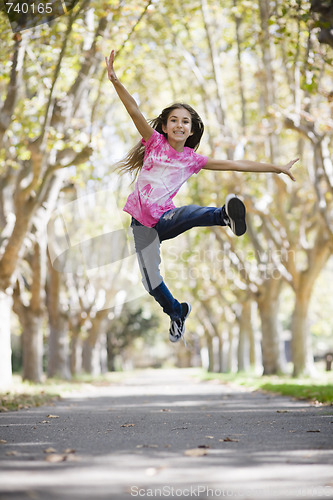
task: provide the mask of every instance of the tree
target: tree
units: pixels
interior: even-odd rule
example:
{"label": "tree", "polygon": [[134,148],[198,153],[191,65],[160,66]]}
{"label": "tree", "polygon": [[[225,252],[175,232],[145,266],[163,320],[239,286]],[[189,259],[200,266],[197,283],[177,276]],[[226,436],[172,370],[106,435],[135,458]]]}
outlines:
{"label": "tree", "polygon": [[320,43],[329,45],[333,48],[333,36],[332,32],[333,26],[333,6],[328,2],[324,0],[311,0],[311,6],[310,11],[318,20],[318,25],[320,26],[320,30],[318,35],[318,39]]}
{"label": "tree", "polygon": [[[21,107],[23,117],[31,112],[28,99],[36,93],[33,77],[26,77],[28,71],[26,50],[28,42],[28,35],[15,35],[11,73],[7,87],[6,98],[0,112],[2,152],[9,159],[0,179],[2,187],[1,208],[3,232],[2,251],[0,262],[0,285],[3,308],[10,308],[10,293],[26,234],[30,231],[34,217],[39,207],[48,202],[48,196],[58,168],[83,164],[90,156],[91,150],[89,144],[75,144],[75,139],[69,137],[68,124],[65,119],[66,113],[73,116],[79,112],[78,99],[90,73],[95,66],[91,63],[96,52],[96,40],[106,24],[105,18],[101,19],[91,46],[84,54],[84,60],[73,84],[65,98],[61,99],[55,97],[55,87],[61,72],[74,21],[81,12],[82,6],[75,11],[70,11],[64,31],[61,23],[53,25],[54,37],[62,36],[61,48],[53,71],[44,70],[50,82],[48,95],[38,92],[41,98],[42,109],[35,108],[36,114],[40,115],[42,126],[32,131],[31,123],[21,123],[20,127],[16,127],[20,132],[20,143],[12,129],[17,106]],[[0,379],[10,381],[9,323],[2,323],[0,339],[8,348],[1,351],[7,360],[0,366]],[[52,31],[47,27],[43,27],[40,32],[42,39],[46,37],[46,33]],[[53,141],[61,136],[63,140],[61,149],[58,142]],[[19,99],[19,88],[25,98]],[[24,79],[18,77],[25,71]],[[10,214],[15,214],[14,222]],[[66,108],[62,107],[66,99]],[[28,133],[24,132],[26,128],[30,129]],[[11,206],[7,201],[11,198]]]}
{"label": "tree", "polygon": [[117,356],[121,354],[124,350],[132,345],[136,338],[140,337],[146,339],[153,339],[153,333],[158,324],[158,320],[156,316],[152,315],[145,315],[142,306],[137,309],[128,303],[127,302],[120,312],[117,308],[112,311],[109,311],[107,324],[105,329],[107,338],[108,370],[114,371],[116,367],[115,362]]}
{"label": "tree", "polygon": [[[310,264],[317,272],[331,251],[332,217],[332,150],[330,87],[332,72],[330,45],[319,45],[315,36],[318,24],[307,0],[300,0],[293,4],[281,0],[271,3],[261,0],[249,7],[248,1],[229,0],[222,6],[218,0],[168,3],[143,0],[116,4],[111,0],[101,3],[85,0],[51,26],[43,25],[35,29],[33,36],[10,34],[1,15],[4,64],[0,65],[0,88],[3,99],[0,105],[0,294],[6,334],[0,334],[0,381],[10,379],[9,312],[13,298],[12,289],[18,280],[19,286],[15,292],[16,306],[19,290],[25,307],[30,307],[32,284],[41,301],[39,314],[45,324],[42,280],[39,287],[32,283],[31,252],[40,207],[50,204],[50,187],[64,174],[56,189],[69,181],[84,189],[108,189],[113,150],[128,149],[129,141],[138,139],[125,111],[120,107],[107,82],[103,59],[109,43],[116,48],[121,78],[137,99],[146,117],[158,115],[162,102],[183,100],[192,103],[204,117],[206,132],[201,152],[210,155],[281,162],[298,150],[309,176],[301,168],[295,191],[276,177],[204,172],[190,180],[189,188],[178,195],[177,203],[221,204],[229,191],[244,197],[249,209],[249,234],[244,240],[231,241],[223,230],[221,240],[212,232],[198,231],[187,251],[204,280],[198,284],[197,317],[192,313],[190,320],[195,326],[205,317],[205,328],[215,352],[215,370],[235,366],[235,350],[227,347],[238,343],[240,367],[246,364],[245,345],[248,304],[254,299],[262,319],[265,372],[276,371],[282,366],[279,318],[277,312],[283,280],[297,290],[311,285]],[[101,316],[94,304],[97,288],[108,294],[105,276],[96,277],[93,293],[87,275],[80,271],[57,275],[49,268],[47,281],[50,342],[49,373],[61,373],[66,364],[68,341],[72,343],[72,370],[80,369],[80,345],[85,337],[97,338],[93,330]],[[201,263],[194,252],[211,248],[226,255],[224,263],[217,270],[214,261]],[[128,190],[125,179],[118,195],[120,205]],[[110,148],[102,161],[101,143],[110,142]],[[100,324],[101,331],[108,325],[109,312]],[[218,292],[227,287],[229,291],[220,297]],[[63,202],[55,193],[57,208]],[[112,141],[105,134],[112,129]],[[128,64],[129,56],[136,64]],[[205,309],[199,306],[204,298]],[[68,324],[70,339],[65,333]]]}

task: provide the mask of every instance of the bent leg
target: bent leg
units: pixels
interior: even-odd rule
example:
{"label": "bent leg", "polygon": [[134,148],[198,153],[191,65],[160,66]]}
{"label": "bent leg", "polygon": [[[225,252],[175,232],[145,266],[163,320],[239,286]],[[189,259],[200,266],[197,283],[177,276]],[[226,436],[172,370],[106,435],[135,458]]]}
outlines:
{"label": "bent leg", "polygon": [[203,207],[196,205],[190,205],[172,209],[164,213],[154,228],[157,232],[161,241],[173,238],[194,227],[205,227],[217,225],[221,226],[225,226],[226,224],[224,219],[225,213],[224,207]]}

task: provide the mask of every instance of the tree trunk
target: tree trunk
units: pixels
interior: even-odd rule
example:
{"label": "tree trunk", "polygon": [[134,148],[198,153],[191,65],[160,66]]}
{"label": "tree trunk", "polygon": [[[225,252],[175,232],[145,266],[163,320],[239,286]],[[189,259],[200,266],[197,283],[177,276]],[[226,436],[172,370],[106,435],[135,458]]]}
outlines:
{"label": "tree trunk", "polygon": [[115,354],[114,349],[111,338],[113,337],[111,335],[110,332],[107,336],[107,361],[108,371],[112,372],[116,371],[115,358],[116,357]]}
{"label": "tree trunk", "polygon": [[[241,107],[242,117],[241,121],[242,127],[242,133],[245,134],[246,132],[246,102],[244,90],[245,85],[244,84],[244,78],[242,61],[241,44],[241,19],[240,15],[236,12],[234,19],[235,19],[236,40],[237,48],[237,64],[239,87],[239,91],[241,102]],[[237,9],[237,0],[233,0],[234,9]]]}
{"label": "tree trunk", "polygon": [[238,360],[238,371],[245,371],[249,368],[250,364],[250,342],[251,334],[253,337],[252,324],[252,317],[251,313],[252,305],[251,301],[248,300],[244,302],[243,301],[241,314],[239,320],[239,329],[238,350],[237,354]]}
{"label": "tree trunk", "polygon": [[69,360],[69,347],[67,325],[67,316],[61,311],[60,300],[60,279],[61,275],[55,270],[49,262],[49,281],[47,289],[47,304],[50,330],[49,331],[48,354],[48,376],[51,377],[56,377],[55,376],[66,379],[70,379]]}
{"label": "tree trunk", "polygon": [[[256,329],[251,321],[251,326],[249,332],[249,359],[250,367],[252,368],[256,368],[257,364],[259,361],[257,358],[257,351],[256,346],[257,348],[256,333]],[[251,320],[253,317],[254,311],[254,307],[257,307],[256,303],[252,301],[251,306]]]}
{"label": "tree trunk", "polygon": [[208,358],[208,366],[207,371],[209,372],[213,372],[214,370],[214,357],[213,340],[211,336],[207,331],[205,334],[206,344],[207,344]]}
{"label": "tree trunk", "polygon": [[48,348],[48,365],[47,372],[49,377],[58,377],[67,380],[71,378],[69,366],[69,346],[67,326],[67,318],[63,315],[60,314],[56,322],[52,322],[50,326]]}
{"label": "tree trunk", "polygon": [[319,275],[331,254],[331,245],[329,237],[322,228],[319,227],[316,239],[312,247],[308,252],[308,267],[299,273],[297,283],[295,287],[295,304],[292,319],[292,360],[294,364],[294,370],[293,375],[298,376],[304,373],[311,374],[314,370],[309,323],[308,322],[308,314],[310,301],[315,283]]}
{"label": "tree trunk", "polygon": [[36,240],[31,254],[27,255],[26,259],[30,266],[31,270],[31,278],[28,283],[27,277],[25,280],[26,286],[29,290],[30,296],[28,304],[25,304],[26,298],[19,279],[14,290],[14,302],[13,309],[18,316],[22,327],[23,367],[23,379],[38,383],[42,382],[43,368],[43,315],[45,276],[45,262],[46,242],[45,238],[41,234],[35,235]]}
{"label": "tree trunk", "polygon": [[219,373],[223,373],[224,369],[223,356],[223,350],[224,344],[222,335],[221,333],[218,337],[218,371]]}
{"label": "tree trunk", "polygon": [[292,341],[291,345],[292,349],[292,358],[294,366],[293,376],[296,377],[302,374],[310,375],[313,374],[314,368],[312,349],[308,317],[308,312],[310,300],[310,296],[306,293],[299,292],[296,294],[294,310],[292,316]]}
{"label": "tree trunk", "polygon": [[79,375],[82,371],[82,362],[83,356],[82,341],[80,337],[79,332],[73,332],[72,330],[70,341],[70,371],[72,376]]}
{"label": "tree trunk", "polygon": [[23,208],[22,206],[18,212],[17,210],[15,224],[12,233],[9,238],[0,260],[0,285],[2,290],[4,290],[12,284],[12,277],[20,258],[20,253],[22,249],[22,244],[31,224],[31,220],[35,207],[32,203],[27,203]]}
{"label": "tree trunk", "polygon": [[96,341],[93,345],[88,338],[83,343],[82,363],[82,367],[84,372],[93,376],[97,376],[101,375],[102,371],[101,362],[101,346],[99,341]]}
{"label": "tree trunk", "polygon": [[[102,338],[103,323],[108,314],[107,308],[96,312],[93,318],[90,318],[91,323],[91,327],[87,338],[83,345],[83,369],[84,371],[93,375],[98,375],[105,371],[105,365],[107,365],[107,351],[106,338]],[[106,337],[105,333],[104,337]]]}
{"label": "tree trunk", "polygon": [[229,325],[228,332],[228,343],[227,364],[227,372],[231,374],[234,370],[234,333],[233,326]]}
{"label": "tree trunk", "polygon": [[0,363],[0,390],[7,390],[10,386],[12,382],[11,348],[10,325],[10,316],[12,301],[12,297],[4,292],[0,291]]}
{"label": "tree trunk", "polygon": [[23,323],[21,317],[21,321],[23,328],[22,336],[23,348],[23,371],[22,375],[23,379],[38,383],[42,382],[43,370],[43,338],[42,321],[43,317],[39,315],[27,308],[26,307]]}
{"label": "tree trunk", "polygon": [[283,357],[283,351],[280,336],[280,330],[278,320],[279,300],[279,296],[282,284],[281,280],[270,278],[265,284],[257,300],[259,312],[261,320],[262,338],[262,350],[264,374],[267,375],[276,374],[284,371],[285,363]]}
{"label": "tree trunk", "polygon": [[[263,99],[263,115],[268,116],[269,128],[270,130],[274,130],[274,119],[269,117],[269,108],[275,105],[276,101],[276,86],[272,63],[274,59],[273,53],[274,47],[269,29],[270,13],[270,4],[269,0],[259,0],[259,7],[261,30],[260,42],[262,53],[262,69],[261,73],[262,77],[262,91],[260,95]],[[275,163],[277,157],[278,147],[278,137],[275,131],[268,134],[268,143],[270,151],[270,162]]]}

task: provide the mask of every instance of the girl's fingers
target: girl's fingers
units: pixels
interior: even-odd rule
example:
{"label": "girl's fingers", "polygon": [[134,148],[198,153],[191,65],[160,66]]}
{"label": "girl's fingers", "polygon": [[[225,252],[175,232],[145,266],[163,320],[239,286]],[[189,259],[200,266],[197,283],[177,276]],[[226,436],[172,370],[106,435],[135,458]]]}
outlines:
{"label": "girl's fingers", "polygon": [[290,165],[290,167],[294,165],[298,160],[299,162],[299,158],[293,160],[289,163]]}
{"label": "girl's fingers", "polygon": [[299,159],[300,158],[298,158],[291,161],[283,168],[282,172],[286,174],[294,181],[296,181],[295,177],[294,177],[290,171],[293,166]]}
{"label": "girl's fingers", "polygon": [[109,58],[108,59],[105,55],[105,59],[106,65],[109,67],[107,68],[112,67],[114,60],[114,55],[115,51],[113,50],[111,50]]}

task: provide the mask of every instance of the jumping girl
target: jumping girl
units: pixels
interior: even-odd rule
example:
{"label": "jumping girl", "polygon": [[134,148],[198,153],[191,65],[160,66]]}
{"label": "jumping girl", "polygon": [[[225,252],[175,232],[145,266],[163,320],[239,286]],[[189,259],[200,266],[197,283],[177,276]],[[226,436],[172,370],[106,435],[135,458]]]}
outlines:
{"label": "jumping girl", "polygon": [[134,190],[128,197],[124,210],[132,216],[131,226],[133,231],[135,246],[144,287],[162,307],[171,320],[169,338],[171,342],[177,342],[183,337],[185,330],[185,321],[191,310],[190,304],[186,302],[179,303],[173,296],[165,284],[159,270],[160,261],[160,242],[175,237],[193,227],[206,226],[229,226],[236,236],[241,236],[246,232],[245,207],[241,200],[232,194],[228,195],[224,207],[204,207],[193,205],[176,208],[172,200],[180,188],[192,174],[197,173],[202,169],[225,171],[284,173],[294,180],[290,170],[297,159],[281,167],[270,164],[244,160],[236,161],[212,159],[196,153],[204,130],[204,126],[201,119],[194,109],[186,104],[176,103],[167,108],[154,120],[148,123],[140,111],[136,102],[118,79],[113,66],[115,53],[113,49],[109,58],[105,57],[109,78],[142,138],[121,163],[122,170],[136,174],[136,182]]}

